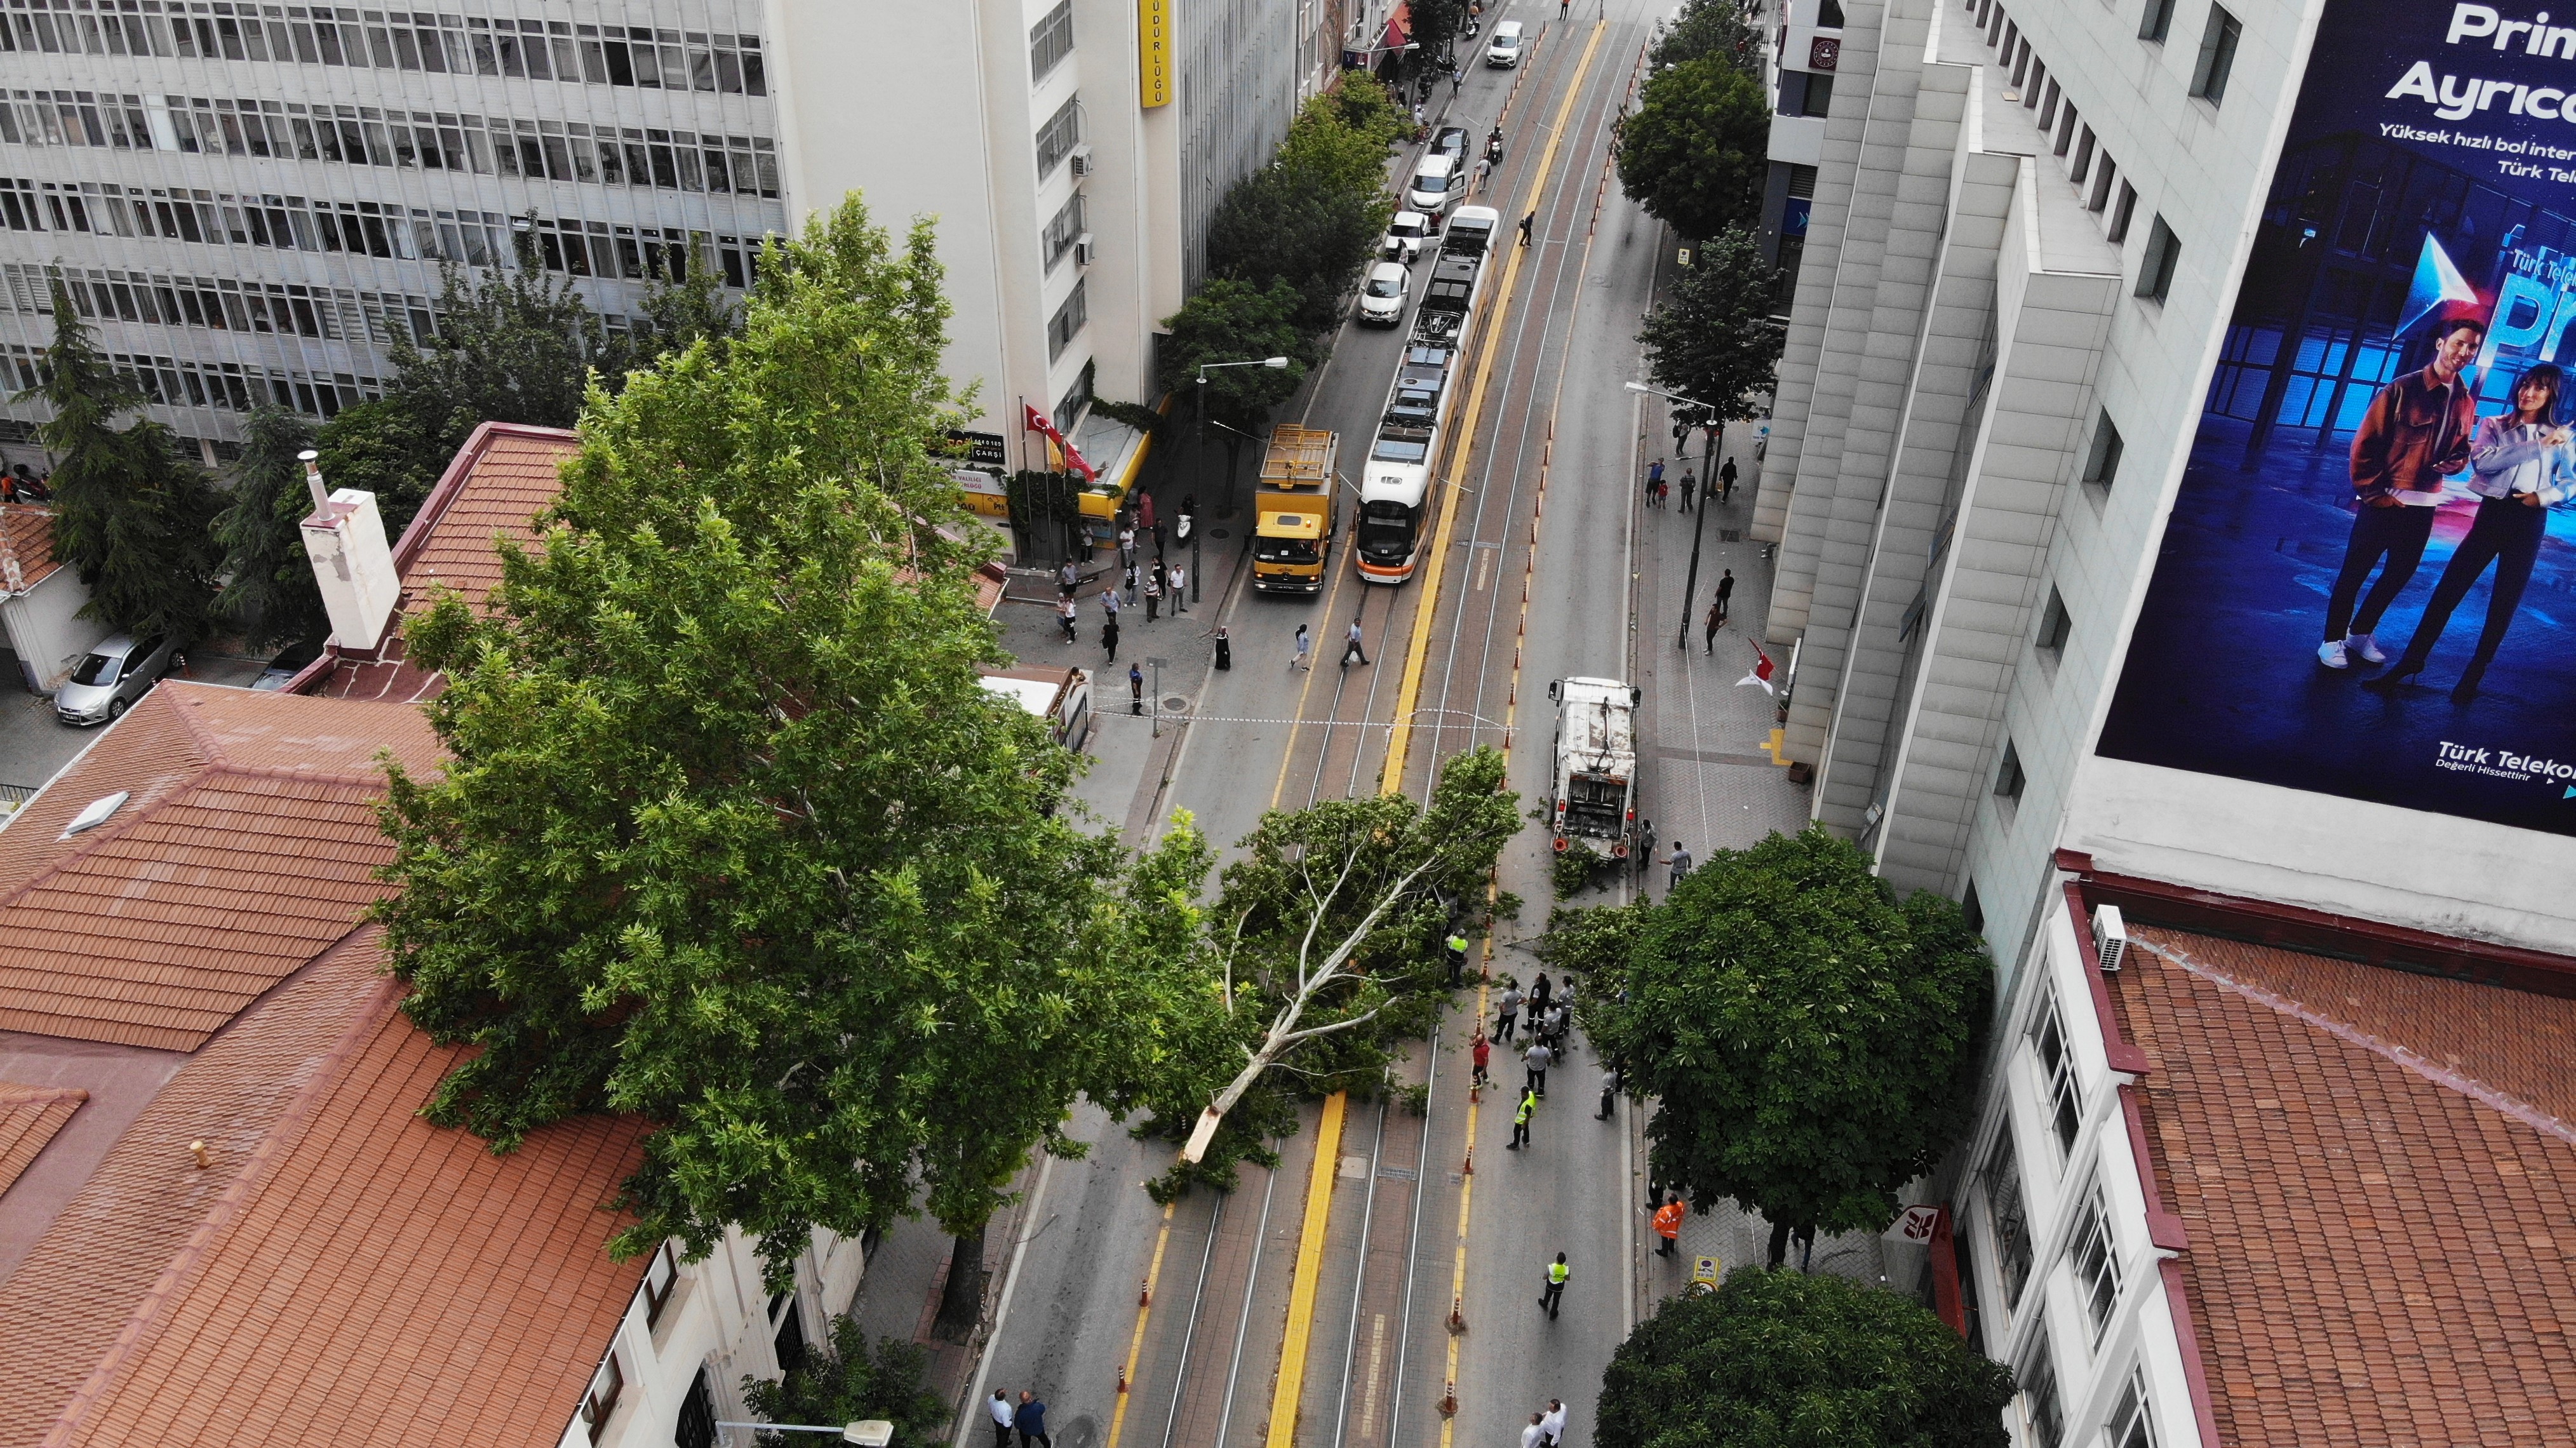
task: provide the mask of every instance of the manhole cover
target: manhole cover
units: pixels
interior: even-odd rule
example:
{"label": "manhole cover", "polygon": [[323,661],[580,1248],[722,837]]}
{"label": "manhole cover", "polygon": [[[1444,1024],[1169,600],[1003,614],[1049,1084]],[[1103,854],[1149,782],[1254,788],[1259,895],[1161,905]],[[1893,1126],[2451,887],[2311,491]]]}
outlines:
{"label": "manhole cover", "polygon": [[1735,542],[1741,540],[1741,532],[1736,529],[1721,529],[1720,538],[1722,542]]}
{"label": "manhole cover", "polygon": [[1190,700],[1184,696],[1164,696],[1162,703],[1163,710],[1168,713],[1188,712],[1190,705]]}
{"label": "manhole cover", "polygon": [[1230,536],[1230,530],[1220,527],[1210,529],[1209,536],[1215,539],[1223,539]]}

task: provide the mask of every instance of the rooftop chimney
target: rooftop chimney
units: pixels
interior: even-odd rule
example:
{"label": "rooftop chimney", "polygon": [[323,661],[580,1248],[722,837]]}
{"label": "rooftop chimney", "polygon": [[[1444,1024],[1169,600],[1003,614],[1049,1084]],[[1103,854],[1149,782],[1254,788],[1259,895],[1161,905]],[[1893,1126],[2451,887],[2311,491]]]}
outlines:
{"label": "rooftop chimney", "polygon": [[300,453],[316,511],[302,522],[302,533],[332,629],[332,643],[345,652],[365,653],[375,650],[399,598],[400,580],[392,560],[374,495],[358,489],[327,491],[313,450]]}

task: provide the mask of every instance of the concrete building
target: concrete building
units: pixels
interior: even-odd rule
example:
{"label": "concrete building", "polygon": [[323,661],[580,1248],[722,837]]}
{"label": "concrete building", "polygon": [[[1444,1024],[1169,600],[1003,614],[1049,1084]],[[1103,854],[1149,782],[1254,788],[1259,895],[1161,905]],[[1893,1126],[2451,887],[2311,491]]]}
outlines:
{"label": "concrete building", "polygon": [[77,573],[55,556],[53,540],[54,516],[50,508],[20,504],[0,504],[0,679],[14,681],[32,693],[49,693],[92,646],[111,631],[98,621],[80,615],[90,598]]}
{"label": "concrete building", "polygon": [[[1301,97],[1331,79],[1321,56],[1367,5],[1020,0],[890,8],[728,0],[477,0],[473,13],[428,15],[146,0],[22,0],[0,8],[0,372],[22,387],[50,330],[47,270],[58,269],[118,365],[143,381],[157,415],[215,459],[230,452],[250,406],[271,401],[323,418],[381,389],[393,339],[428,336],[439,261],[509,266],[516,236],[621,328],[638,312],[648,279],[672,267],[706,267],[729,289],[748,282],[759,240],[859,189],[882,225],[935,216],[953,305],[951,377],[977,389],[983,431],[1026,466],[1023,404],[1075,434],[1090,396],[1149,399],[1154,331],[1202,269],[1205,220],[1230,183],[1268,159]],[[8,405],[0,445],[32,461],[31,409]],[[1103,466],[1141,455],[1132,433],[1099,435]]]}

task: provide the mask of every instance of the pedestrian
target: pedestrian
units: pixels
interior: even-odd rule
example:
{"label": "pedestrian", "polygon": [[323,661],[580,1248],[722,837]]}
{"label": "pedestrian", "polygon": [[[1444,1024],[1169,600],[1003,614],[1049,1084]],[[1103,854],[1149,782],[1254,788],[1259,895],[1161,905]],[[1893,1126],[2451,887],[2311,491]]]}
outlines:
{"label": "pedestrian", "polygon": [[1565,1252],[1558,1252],[1546,1272],[1546,1285],[1539,1305],[1547,1309],[1551,1321],[1557,1317],[1565,1285],[1570,1275],[1570,1269]]}
{"label": "pedestrian", "polygon": [[1341,663],[1344,668],[1355,662],[1364,666],[1370,663],[1364,652],[1362,618],[1356,615],[1347,632],[1345,650]]}
{"label": "pedestrian", "polygon": [[1300,623],[1296,629],[1294,637],[1294,651],[1291,668],[1310,670],[1309,656],[1312,648],[1307,625]]}
{"label": "pedestrian", "polygon": [[1525,1087],[1543,1099],[1545,1093],[1546,1075],[1555,1058],[1555,1054],[1543,1041],[1533,1040],[1522,1056],[1525,1067]]}
{"label": "pedestrian", "polygon": [[1694,475],[1686,471],[1682,482],[1681,495],[1681,511],[1691,511],[1697,490],[1696,480]]}
{"label": "pedestrian", "polygon": [[1632,852],[1637,873],[1643,875],[1650,866],[1654,852],[1656,836],[1655,826],[1650,818],[1641,821],[1637,846]]}
{"label": "pedestrian", "polygon": [[1683,1220],[1684,1210],[1679,1197],[1675,1195],[1668,1198],[1654,1213],[1652,1219],[1653,1229],[1661,1240],[1656,1250],[1656,1255],[1669,1257],[1675,1254],[1678,1235]]}
{"label": "pedestrian", "polygon": [[1425,124],[1425,112],[1424,105],[1417,101],[1412,108],[1411,114],[1414,126],[1418,133]]}
{"label": "pedestrian", "polygon": [[1076,563],[1069,558],[1061,566],[1058,572],[1058,581],[1061,596],[1069,599],[1075,596],[1079,582],[1079,573]]}
{"label": "pedestrian", "polygon": [[1187,612],[1186,604],[1187,598],[1186,588],[1187,576],[1185,567],[1176,565],[1169,570],[1168,586],[1173,612],[1176,616]]}
{"label": "pedestrian", "polygon": [[1542,1414],[1534,1412],[1530,1416],[1529,1424],[1522,1430],[1520,1448],[1543,1448],[1546,1442],[1545,1430],[1542,1425]]}
{"label": "pedestrian", "polygon": [[1453,98],[1463,91],[1463,69],[1454,64],[1450,74],[1453,90]]}
{"label": "pedestrian", "polygon": [[1669,481],[1659,480],[1654,484],[1653,495],[1653,505],[1658,508],[1664,508],[1668,506],[1670,487]]}
{"label": "pedestrian", "polygon": [[1101,641],[1106,653],[1106,662],[1114,665],[1120,633],[1120,623],[1113,617],[1104,624],[1101,633]]}
{"label": "pedestrian", "polygon": [[1161,563],[1166,556],[1168,532],[1166,525],[1159,522],[1153,525],[1152,532],[1157,564]]}
{"label": "pedestrian", "polygon": [[1570,0],[1560,0],[1560,20],[1566,19],[1570,10]]}
{"label": "pedestrian", "polygon": [[1117,549],[1122,566],[1131,570],[1136,561],[1135,542],[1135,533],[1132,521],[1122,521],[1117,537]]}
{"label": "pedestrian", "polygon": [[1473,1069],[1471,1087],[1483,1087],[1489,1083],[1488,1068],[1492,1044],[1480,1028],[1476,1033],[1471,1044],[1471,1058]]}
{"label": "pedestrian", "polygon": [[1567,1409],[1561,1400],[1551,1398],[1547,1411],[1541,1416],[1541,1426],[1545,1431],[1551,1448],[1561,1448],[1562,1440],[1567,1417]]}
{"label": "pedestrian", "polygon": [[1076,605],[1072,599],[1066,598],[1059,601],[1059,623],[1064,634],[1063,643],[1070,644],[1078,642],[1078,614]]}
{"label": "pedestrian", "polygon": [[1460,985],[1463,969],[1467,956],[1469,941],[1463,930],[1453,927],[1445,942],[1449,969],[1449,988],[1454,989]]}
{"label": "pedestrian", "polygon": [[1111,618],[1117,617],[1122,607],[1118,591],[1114,584],[1104,586],[1101,596],[1101,604],[1105,614]]}
{"label": "pedestrian", "polygon": [[1230,639],[1227,627],[1220,624],[1214,631],[1215,668],[1220,671],[1230,671],[1231,661]]}
{"label": "pedestrian", "polygon": [[1651,463],[1646,475],[1645,486],[1646,497],[1650,503],[1656,490],[1663,482],[1665,470],[1664,460],[1659,457]]}
{"label": "pedestrian", "polygon": [[1716,586],[1715,609],[1718,622],[1722,624],[1726,621],[1731,607],[1731,596],[1735,583],[1730,569],[1723,571],[1721,578]]}
{"label": "pedestrian", "polygon": [[1706,616],[1704,626],[1704,655],[1713,655],[1714,637],[1724,624],[1725,606],[1724,596],[1720,595],[1711,605]]}
{"label": "pedestrian", "polygon": [[19,500],[17,480],[13,474],[0,471],[0,504],[16,504]]}
{"label": "pedestrian", "polygon": [[1620,1079],[1619,1070],[1614,1066],[1605,1070],[1601,1082],[1600,1108],[1595,1119],[1605,1121],[1612,1119],[1615,1101]]}
{"label": "pedestrian", "polygon": [[1486,188],[1493,164],[1490,157],[1480,157],[1476,163],[1473,175],[1473,190],[1480,193]]}
{"label": "pedestrian", "polygon": [[1571,1015],[1570,1002],[1560,1001],[1549,1010],[1546,1043],[1552,1051],[1561,1054],[1570,1028]]}
{"label": "pedestrian", "polygon": [[1139,576],[1138,567],[1132,562],[1124,566],[1123,579],[1126,605],[1132,607],[1136,604]]}
{"label": "pedestrian", "polygon": [[1052,1448],[1052,1440],[1045,1427],[1046,1404],[1030,1390],[1022,1390],[1014,1423],[1020,1436],[1020,1448],[1031,1448],[1035,1445]]}
{"label": "pedestrian", "polygon": [[1498,1019],[1495,1035],[1496,1040],[1508,1042],[1514,1040],[1516,1028],[1516,1016],[1525,998],[1515,982],[1507,976],[1505,989],[1497,1001]]}
{"label": "pedestrian", "polygon": [[1143,593],[1148,622],[1156,621],[1158,606],[1164,594],[1160,579],[1161,569],[1157,566],[1145,569]]}
{"label": "pedestrian", "polygon": [[1515,1111],[1512,1136],[1505,1149],[1516,1150],[1530,1143],[1531,1139],[1530,1123],[1538,1106],[1539,1096],[1526,1086]]}
{"label": "pedestrian", "polygon": [[1534,208],[1522,218],[1518,225],[1519,233],[1519,246],[1526,247],[1530,245],[1535,216]]}
{"label": "pedestrian", "polygon": [[1532,1020],[1536,1021],[1546,1010],[1553,992],[1553,983],[1545,972],[1541,971],[1536,976],[1529,994],[1529,1002]]}
{"label": "pedestrian", "polygon": [[1153,497],[1150,493],[1140,493],[1137,514],[1138,526],[1149,532],[1157,529],[1159,525]]}
{"label": "pedestrian", "polygon": [[1731,494],[1738,477],[1738,469],[1734,460],[1730,455],[1723,463],[1719,471],[1720,489],[1720,502],[1731,501]]}
{"label": "pedestrian", "polygon": [[1131,662],[1128,678],[1131,689],[1131,715],[1142,717],[1144,712],[1143,703],[1144,677],[1140,664]]}
{"label": "pedestrian", "polygon": [[997,1388],[987,1406],[996,1432],[995,1448],[1011,1448],[1015,1424],[1015,1415],[1005,1390]]}
{"label": "pedestrian", "polygon": [[1668,891],[1677,887],[1693,866],[1693,858],[1680,842],[1676,840],[1667,861],[1669,869]]}

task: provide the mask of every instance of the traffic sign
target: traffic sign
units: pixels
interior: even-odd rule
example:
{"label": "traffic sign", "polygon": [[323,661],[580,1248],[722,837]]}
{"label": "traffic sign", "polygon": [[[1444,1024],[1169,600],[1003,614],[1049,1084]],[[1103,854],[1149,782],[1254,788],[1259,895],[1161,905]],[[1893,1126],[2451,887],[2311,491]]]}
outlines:
{"label": "traffic sign", "polygon": [[1706,1283],[1712,1285],[1718,1283],[1720,1275],[1720,1260],[1714,1256],[1700,1256],[1695,1259],[1692,1279],[1694,1283]]}

